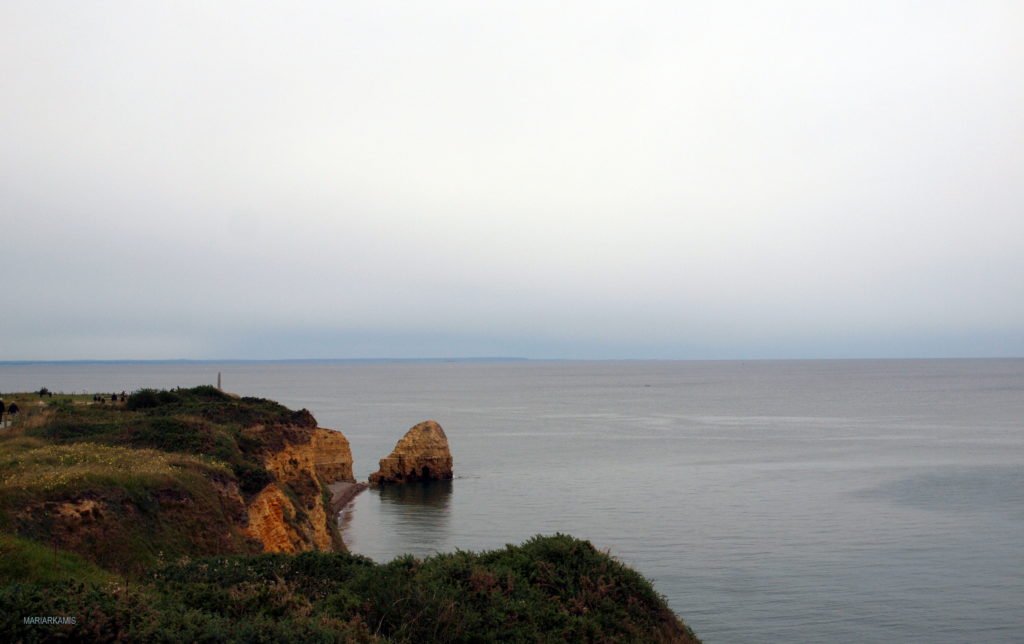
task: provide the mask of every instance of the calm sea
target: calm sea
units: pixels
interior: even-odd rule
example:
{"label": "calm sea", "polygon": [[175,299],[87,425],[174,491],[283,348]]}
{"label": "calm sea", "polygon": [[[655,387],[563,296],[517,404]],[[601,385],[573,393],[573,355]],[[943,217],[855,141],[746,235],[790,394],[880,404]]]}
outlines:
{"label": "calm sea", "polygon": [[491,548],[558,531],[586,538],[647,575],[679,614],[708,642],[824,641],[1021,641],[1024,636],[1024,360],[928,360],[914,361],[371,363],[225,363],[0,365],[0,391],[36,389],[101,391],[213,383],[222,371],[225,389],[310,409],[323,426],[344,430],[352,444],[357,476],[365,478],[411,424],[433,417],[445,427],[453,450],[457,479],[450,484],[363,493],[340,519],[351,550],[383,561],[397,554]]}

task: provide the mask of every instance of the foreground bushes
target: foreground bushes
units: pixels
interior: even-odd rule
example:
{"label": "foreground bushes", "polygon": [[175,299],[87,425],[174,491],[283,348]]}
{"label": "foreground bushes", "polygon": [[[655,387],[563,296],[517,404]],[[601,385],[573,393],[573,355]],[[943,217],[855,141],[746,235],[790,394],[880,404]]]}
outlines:
{"label": "foreground bushes", "polygon": [[[208,558],[165,566],[152,571],[143,583],[130,590],[118,584],[11,585],[0,590],[0,634],[7,639],[33,641],[59,637],[121,638],[167,641],[281,641],[285,640],[426,642],[431,641],[697,641],[645,579],[587,543],[563,534],[483,553],[458,552],[420,560],[409,556],[379,565],[363,557],[338,553]],[[77,624],[57,626],[27,625],[17,621],[24,615],[75,615]]]}

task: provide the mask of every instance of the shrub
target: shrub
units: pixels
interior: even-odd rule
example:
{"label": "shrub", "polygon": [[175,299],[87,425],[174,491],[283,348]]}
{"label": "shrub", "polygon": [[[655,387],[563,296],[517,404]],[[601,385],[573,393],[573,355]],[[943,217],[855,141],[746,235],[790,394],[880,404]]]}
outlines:
{"label": "shrub", "polygon": [[160,405],[160,401],[159,392],[154,389],[142,389],[129,395],[126,402],[125,408],[129,410],[136,410],[153,408]]}
{"label": "shrub", "polygon": [[459,552],[420,559],[407,555],[382,565],[345,553],[314,553],[207,558],[164,567],[153,575],[164,596],[179,603],[181,611],[200,611],[214,619],[273,619],[276,623],[298,625],[310,616],[367,635],[359,626],[372,624],[373,634],[391,642],[549,641],[698,642],[695,636],[671,611],[643,577],[585,542],[563,534],[535,538],[522,545],[484,553]]}
{"label": "shrub", "polygon": [[274,481],[274,477],[265,469],[259,466],[244,461],[232,465],[233,471],[237,479],[240,490],[244,493],[249,494],[256,494],[269,484]]}

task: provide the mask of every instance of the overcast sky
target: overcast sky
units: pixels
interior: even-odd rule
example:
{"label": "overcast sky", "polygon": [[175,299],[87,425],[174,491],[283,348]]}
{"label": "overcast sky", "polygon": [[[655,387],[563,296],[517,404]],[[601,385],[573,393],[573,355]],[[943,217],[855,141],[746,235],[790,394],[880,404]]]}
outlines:
{"label": "overcast sky", "polygon": [[479,2],[56,2],[4,0],[0,9],[0,359],[421,357],[498,355],[581,358],[1024,356],[1024,2]]}

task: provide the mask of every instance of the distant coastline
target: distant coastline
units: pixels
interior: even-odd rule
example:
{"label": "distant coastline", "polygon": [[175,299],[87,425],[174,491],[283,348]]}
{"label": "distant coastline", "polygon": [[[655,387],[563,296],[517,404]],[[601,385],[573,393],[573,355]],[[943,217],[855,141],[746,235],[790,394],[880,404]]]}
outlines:
{"label": "distant coastline", "polygon": [[392,358],[297,358],[275,359],[83,359],[61,360],[0,360],[0,366],[44,365],[48,364],[61,365],[134,364],[269,364],[275,363],[290,364],[314,364],[318,363],[333,364],[372,364],[443,363],[483,363],[506,362],[523,362],[532,360],[524,357],[506,356],[484,356],[480,357]]}
{"label": "distant coastline", "polygon": [[789,362],[800,363],[812,362],[831,363],[879,362],[1006,361],[1024,360],[1024,355],[1018,356],[922,356],[900,357],[852,357],[844,356],[822,357],[738,357],[652,358],[648,357],[588,358],[544,358],[513,356],[376,358],[284,358],[274,359],[252,358],[198,359],[186,358],[164,359],[70,359],[58,360],[30,359],[0,360],[0,367],[16,366],[77,365],[238,365],[283,364],[442,364],[549,363],[785,363]]}

